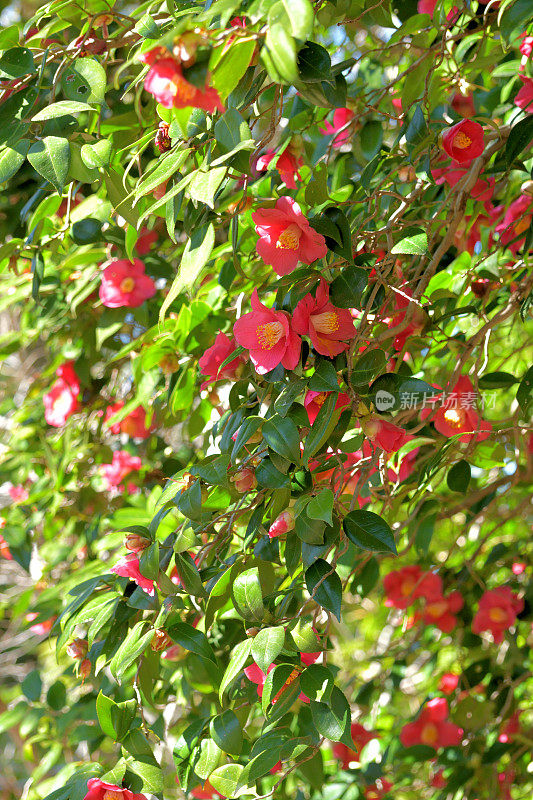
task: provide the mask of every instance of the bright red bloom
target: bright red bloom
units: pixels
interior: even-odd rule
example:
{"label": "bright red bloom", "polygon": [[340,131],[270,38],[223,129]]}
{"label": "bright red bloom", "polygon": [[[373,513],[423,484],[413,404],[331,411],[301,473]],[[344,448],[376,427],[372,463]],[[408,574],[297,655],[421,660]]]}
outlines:
{"label": "bright red bloom", "polygon": [[242,316],[235,322],[233,330],[237,343],[250,351],[250,357],[258,374],[264,374],[271,371],[280,363],[288,370],[295,369],[300,358],[301,340],[291,327],[289,316],[286,312],[268,308],[261,303],[258,297],[257,289],[254,289],[251,299],[252,311]]}
{"label": "bright red bloom", "polygon": [[455,615],[463,607],[464,603],[462,595],[457,591],[453,591],[448,595],[429,598],[425,606],[423,614],[423,619],[426,624],[433,624],[443,632],[448,633],[454,628],[457,623],[457,619]]}
{"label": "bright red bloom", "polygon": [[216,337],[214,344],[206,350],[199,360],[198,365],[201,373],[210,379],[201,384],[202,389],[216,380],[227,379],[235,380],[239,369],[245,360],[244,355],[238,355],[224,367],[220,369],[221,364],[235,351],[235,343],[224,332],[219,332]]}
{"label": "bright red bloom", "polygon": [[533,36],[527,34],[527,32],[523,32],[521,35],[522,41],[519,48],[520,53],[524,56],[526,60],[532,55],[533,51]]}
{"label": "bright red bloom", "polygon": [[475,158],[481,155],[484,149],[484,135],[482,126],[478,123],[469,119],[463,119],[462,121],[446,129],[442,135],[442,146],[446,153],[455,161],[460,164],[468,164]]}
{"label": "bright red bloom", "polygon": [[151,250],[152,246],[158,239],[159,234],[154,230],[150,230],[146,227],[142,227],[140,231],[135,246],[136,253],[140,256],[146,255]]}
{"label": "bright red bloom", "polygon": [[445,694],[450,694],[454,692],[457,687],[459,683],[459,676],[454,673],[444,673],[441,677],[438,684],[438,689]]}
{"label": "bright red bloom", "polygon": [[491,423],[481,418],[474,408],[476,394],[470,379],[466,376],[460,376],[452,391],[446,395],[442,403],[435,412],[428,408],[422,410],[421,415],[422,420],[428,418],[433,421],[436,429],[444,436],[450,437],[460,433],[465,434],[458,440],[469,442],[475,437],[478,442],[485,440],[493,429]]}
{"label": "bright red bloom", "polygon": [[147,800],[144,794],[137,794],[116,785],[104,782],[97,778],[90,778],[87,783],[88,791],[83,800]]}
{"label": "bright red bloom", "polygon": [[[294,190],[297,188],[295,179],[302,180],[301,176],[298,169],[303,166],[304,162],[303,158],[294,154],[289,145],[276,160],[275,168],[288,189]],[[272,161],[276,156],[276,151],[270,148],[267,152],[260,156],[256,163],[256,169],[260,172],[266,171]]]}
{"label": "bright red bloom", "polygon": [[393,786],[391,782],[382,778],[376,782],[364,788],[364,792],[365,800],[381,800],[389,793]]}
{"label": "bright red bloom", "polygon": [[520,108],[530,113],[533,109],[533,78],[527,77],[519,74],[519,78],[523,84],[516,96],[513,103]]}
{"label": "bright red bloom", "polygon": [[507,586],[502,586],[492,590],[486,591],[480,599],[478,610],[473,619],[472,630],[476,635],[488,630],[492,635],[495,643],[501,643],[507,630],[515,624],[517,614],[523,610],[524,602]]}
{"label": "bright red bloom", "polygon": [[385,606],[405,609],[419,598],[435,595],[434,577],[434,573],[423,572],[418,565],[409,565],[384,575],[383,584],[386,597]]}
{"label": "bright red bloom", "polygon": [[[425,313],[419,305],[415,304],[414,312],[410,320],[403,330],[396,334],[393,344],[395,350],[399,351],[403,349],[406,341],[410,336],[419,334],[425,326],[427,319]],[[403,323],[410,305],[411,290],[407,287],[404,287],[401,294],[394,292],[394,299],[396,307],[396,312],[390,321],[389,328],[395,328]]]}
{"label": "bright red bloom", "polygon": [[256,231],[259,236],[256,246],[257,253],[265,263],[271,265],[278,275],[282,276],[294,271],[299,261],[305,264],[310,264],[326,255],[327,249],[324,237],[312,228],[298,205],[292,198],[284,196],[277,200],[275,208],[260,208],[251,215],[255,225]]}
{"label": "bright red bloom", "polygon": [[315,298],[309,293],[297,303],[293,317],[293,327],[296,332],[309,337],[314,348],[320,354],[332,357],[347,350],[349,346],[345,340],[353,338],[357,333],[349,310],[336,307],[329,301],[329,284],[321,277]]}
{"label": "bright red bloom", "polygon": [[369,415],[360,419],[361,428],[373,445],[389,453],[396,452],[404,444],[408,441],[408,435],[406,431],[390,422],[374,415]]}
{"label": "bright red bloom", "polygon": [[431,787],[441,789],[447,787],[447,781],[443,774],[443,770],[441,769],[434,774],[431,780]]}
{"label": "bright red bloom", "polygon": [[[146,426],[146,412],[142,406],[139,406],[132,411],[122,420],[109,426],[112,434],[124,433],[133,438],[147,439],[156,427],[153,423],[148,429]],[[123,401],[119,401],[107,407],[105,415],[105,423],[125,406]]]}
{"label": "bright red bloom", "polygon": [[222,114],[225,110],[217,91],[206,82],[203,89],[199,89],[184,77],[181,65],[164,48],[156,47],[141,56],[140,60],[150,65],[144,84],[145,90],[154,96],[157,102],[167,108],[179,108],[192,107],[199,108],[211,113],[218,109]]}
{"label": "bright red bloom", "polygon": [[475,114],[475,109],[473,96],[472,94],[464,95],[457,91],[453,96],[450,104],[454,111],[459,115],[466,118],[472,118]]}
{"label": "bright red bloom", "polygon": [[336,133],[349,123],[355,116],[354,112],[350,108],[342,107],[335,110],[333,117],[333,125],[325,120],[324,128],[320,128],[320,132],[325,135],[337,134],[333,140],[333,147],[337,149],[341,147],[345,144],[350,141],[352,135],[348,127],[340,133]]}
{"label": "bright red bloom", "polygon": [[140,306],[146,300],[154,296],[157,290],[154,281],[146,275],[144,263],[139,259],[135,258],[132,262],[125,259],[116,259],[109,261],[102,272],[99,296],[104,306],[111,308],[125,307],[132,308]]}
{"label": "bright red bloom", "polygon": [[[48,619],[42,621],[29,626],[29,630],[38,635],[46,635],[51,629],[57,617],[53,616]],[[30,612],[26,614],[25,619],[28,622],[32,622],[39,617],[38,612]]]}
{"label": "bright red bloom", "polygon": [[142,589],[152,597],[155,593],[154,584],[152,580],[147,579],[140,571],[138,556],[129,553],[116,564],[110,571],[122,577],[126,577],[133,581]]}
{"label": "bright red bloom", "polygon": [[29,498],[29,494],[26,488],[21,484],[16,485],[11,485],[8,489],[8,493],[14,503],[20,503],[24,502]]}
{"label": "bright red bloom", "polygon": [[65,381],[69,386],[72,392],[76,394],[80,392],[80,384],[78,375],[76,373],[73,360],[62,363],[57,369],[56,372],[57,377]]}
{"label": "bright red bloom", "polygon": [[[324,392],[308,391],[305,396],[304,401],[304,407],[306,408],[308,415],[310,424],[313,424],[318,414],[320,409],[331,392]],[[350,399],[348,395],[344,393],[339,393],[335,407],[335,409],[344,407],[350,404]]]}
{"label": "bright red bloom", "polygon": [[506,720],[501,730],[498,740],[501,743],[507,743],[513,740],[514,736],[521,731],[520,717],[521,711],[517,710]]}
{"label": "bright red bloom", "polygon": [[295,525],[295,518],[293,510],[289,508],[280,514],[272,524],[267,532],[270,539],[280,536],[294,529]]}
{"label": "bright red bloom", "polygon": [[215,797],[221,797],[221,798],[225,797],[212,787],[208,780],[201,786],[195,787],[190,793],[192,797],[196,798],[196,800],[210,800]]}
{"label": "bright red bloom", "polygon": [[264,685],[268,673],[269,673],[274,669],[274,665],[272,664],[268,667],[266,675],[255,662],[244,669],[244,673],[249,680],[257,685],[257,689],[258,697],[261,698],[263,693]]}
{"label": "bright red bloom", "polygon": [[4,558],[7,560],[13,560],[13,557],[10,551],[9,546],[4,538],[0,533],[0,557]]}
{"label": "bright red bloom", "polygon": [[369,731],[362,725],[358,723],[352,723],[351,728],[351,735],[357,749],[355,750],[342,743],[335,743],[332,748],[334,756],[340,761],[343,769],[348,769],[351,762],[359,762],[359,755],[364,746],[373,739],[379,738],[379,734],[373,731]]}
{"label": "bright red bloom", "polygon": [[62,379],[58,379],[54,383],[49,391],[43,397],[45,419],[48,424],[55,427],[62,427],[70,416],[78,410],[78,391],[73,392],[68,383]]}
{"label": "bright red bloom", "polygon": [[112,463],[101,465],[99,471],[105,479],[107,484],[107,489],[119,487],[125,477],[133,471],[138,471],[141,467],[141,459],[137,456],[132,456],[127,450],[122,450],[113,452]]}
{"label": "bright red bloom", "polygon": [[[471,198],[485,203],[491,200],[495,189],[495,178],[490,176],[486,178],[480,176],[469,192]],[[451,186],[455,186],[469,171],[465,168],[450,169],[434,170],[433,174],[436,179],[436,184],[441,184],[445,181]],[[437,173],[442,173],[441,177],[437,177]]]}
{"label": "bright red bloom", "polygon": [[463,729],[448,721],[448,704],[445,698],[437,698],[428,702],[423,708],[417,720],[404,726],[400,734],[400,739],[405,748],[420,744],[432,747],[436,750],[442,747],[456,746],[460,744],[463,734]]}
{"label": "bright red bloom", "polygon": [[495,231],[499,236],[499,242],[514,253],[516,253],[523,248],[525,241],[525,234],[531,224],[533,217],[533,198],[527,194],[522,194],[510,204],[506,211],[502,221],[495,227]]}

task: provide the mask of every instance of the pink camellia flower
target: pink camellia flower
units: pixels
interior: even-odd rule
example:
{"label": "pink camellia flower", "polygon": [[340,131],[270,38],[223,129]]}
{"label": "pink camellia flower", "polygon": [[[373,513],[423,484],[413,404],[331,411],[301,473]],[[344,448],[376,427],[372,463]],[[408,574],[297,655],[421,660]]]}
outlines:
{"label": "pink camellia flower", "polygon": [[121,421],[108,426],[108,420],[123,408],[125,402],[119,401],[107,407],[105,414],[105,423],[113,434],[125,433],[132,438],[139,438],[144,439],[148,438],[155,429],[154,423],[149,427],[146,426],[146,413],[143,407],[139,406],[132,411]]}
{"label": "pink camellia flower", "polygon": [[[29,630],[38,635],[46,635],[51,629],[57,617],[53,616],[47,619],[29,626]],[[37,612],[30,612],[26,614],[25,619],[28,622],[32,622],[40,616]]]}
{"label": "pink camellia flower", "polygon": [[297,303],[293,316],[293,327],[296,332],[309,337],[314,348],[320,354],[332,357],[347,350],[349,345],[345,340],[353,338],[357,333],[349,310],[336,307],[329,301],[329,284],[321,277],[315,298],[309,293]]}
{"label": "pink camellia flower", "polygon": [[158,240],[158,233],[154,230],[150,230],[146,227],[144,227],[139,231],[139,235],[135,247],[136,252],[140,256],[146,255],[151,249],[153,244]]}
{"label": "pink camellia flower", "polygon": [[493,429],[491,423],[482,419],[475,409],[476,394],[470,379],[466,376],[460,376],[452,391],[446,395],[438,409],[434,412],[428,408],[421,410],[421,419],[428,418],[433,421],[436,429],[444,436],[450,437],[460,433],[465,434],[458,440],[470,442],[475,436],[478,442],[485,440]]}
{"label": "pink camellia flower", "polygon": [[80,386],[79,379],[75,371],[73,361],[68,361],[59,366],[56,371],[58,378],[51,387],[50,391],[43,396],[43,401],[45,409],[45,419],[48,424],[57,427],[62,427],[66,421],[78,408],[78,396],[80,392]]}
{"label": "pink camellia flower", "polygon": [[343,769],[348,769],[351,762],[359,762],[359,756],[362,749],[372,740],[379,737],[379,733],[369,730],[359,723],[355,722],[351,724],[351,733],[352,739],[357,749],[355,750],[342,743],[333,743],[333,754],[340,762]]}
{"label": "pink camellia flower", "polygon": [[459,676],[454,673],[444,673],[439,680],[438,687],[439,691],[443,692],[443,693],[448,695],[453,693],[456,689],[459,683]]}
{"label": "pink camellia flower", "polygon": [[144,591],[151,596],[155,595],[154,582],[148,579],[140,573],[139,560],[135,554],[129,553],[116,564],[110,571],[122,577],[126,577],[133,581]]}
{"label": "pink camellia flower", "polygon": [[508,207],[502,220],[495,228],[495,232],[499,235],[499,241],[501,245],[516,253],[523,248],[525,241],[525,234],[532,222],[533,216],[533,198],[527,194],[522,194],[515,200]]}
{"label": "pink camellia flower", "polygon": [[237,343],[250,351],[250,357],[258,374],[264,374],[271,371],[279,364],[289,370],[295,369],[299,361],[301,348],[301,340],[291,327],[289,316],[286,312],[269,309],[261,303],[258,297],[257,289],[254,289],[251,299],[252,311],[239,318],[234,324],[233,331]]}
{"label": "pink camellia flower", "polygon": [[533,78],[527,77],[519,74],[519,79],[523,84],[516,96],[513,103],[520,108],[531,113],[533,106]]}
{"label": "pink camellia flower", "polygon": [[463,734],[463,729],[448,721],[448,704],[445,698],[436,698],[428,702],[423,708],[417,720],[404,726],[400,734],[400,739],[405,748],[420,744],[432,747],[437,750],[442,747],[456,746],[460,744]]}
{"label": "pink camellia flower", "polygon": [[144,794],[137,794],[116,785],[104,782],[97,778],[90,778],[87,783],[88,791],[83,800],[147,800]]}
{"label": "pink camellia flower", "polygon": [[[305,396],[304,401],[304,407],[306,408],[308,415],[310,424],[313,424],[318,414],[320,409],[331,392],[324,392],[308,391]],[[350,399],[348,395],[344,393],[339,393],[335,407],[335,409],[344,407],[350,404]]]}
{"label": "pink camellia flower", "polygon": [[257,482],[254,470],[247,468],[245,468],[238,471],[230,480],[234,483],[236,491],[240,493],[244,493],[256,488]]}
{"label": "pink camellia flower", "polygon": [[140,306],[146,300],[154,296],[157,290],[154,281],[146,275],[144,263],[139,259],[135,258],[132,262],[125,259],[115,259],[108,262],[102,273],[99,296],[104,306],[111,308],[125,307],[132,308]]}
{"label": "pink camellia flower", "polygon": [[389,453],[396,452],[408,439],[408,435],[406,431],[390,422],[374,415],[369,415],[360,419],[361,428],[373,445]]}
{"label": "pink camellia flower", "polygon": [[11,485],[8,489],[8,493],[14,503],[20,503],[24,502],[29,498],[29,494],[26,488],[21,484],[16,485]]}
{"label": "pink camellia flower", "polygon": [[157,47],[139,56],[140,60],[151,66],[145,78],[144,87],[147,92],[153,95],[157,102],[167,108],[179,108],[192,107],[199,108],[211,113],[218,109],[222,114],[225,110],[217,91],[209,85],[207,78],[203,89],[198,88],[184,77],[181,64],[164,48]]}
{"label": "pink camellia flower", "polygon": [[337,134],[333,141],[333,147],[337,149],[341,147],[351,139],[350,129],[348,128],[339,133],[337,132],[345,127],[355,116],[354,112],[350,108],[342,107],[336,109],[333,116],[333,125],[326,121],[324,127],[319,130],[323,135]]}
{"label": "pink camellia flower", "polygon": [[484,136],[483,127],[478,123],[469,119],[463,119],[462,121],[446,129],[442,135],[442,146],[446,153],[455,161],[460,164],[466,164],[482,154],[484,149]]}
{"label": "pink camellia flower", "polygon": [[482,632],[489,631],[492,635],[495,643],[501,643],[507,630],[515,624],[517,614],[523,610],[524,602],[507,586],[502,586],[492,590],[486,591],[480,599],[478,610],[473,619],[472,628],[473,632],[478,635]]}
{"label": "pink camellia flower", "polygon": [[215,381],[225,379],[235,380],[241,367],[245,360],[244,355],[238,355],[221,369],[221,365],[235,350],[235,343],[224,332],[219,332],[216,337],[214,344],[206,350],[199,360],[198,364],[201,374],[206,375],[209,379],[201,384],[202,389]]}
{"label": "pink camellia flower", "polygon": [[141,467],[141,459],[137,456],[132,456],[127,450],[122,450],[113,452],[112,463],[101,465],[99,471],[106,481],[107,489],[116,488],[121,484],[125,477],[133,471],[138,471]]}
{"label": "pink camellia flower", "polygon": [[260,208],[251,215],[259,238],[256,245],[256,251],[265,263],[271,265],[278,275],[282,276],[294,271],[299,261],[305,264],[310,264],[327,254],[327,247],[324,237],[312,228],[298,205],[292,198],[284,196],[278,199],[275,208]]}
{"label": "pink camellia flower", "polygon": [[271,525],[268,531],[268,535],[270,539],[277,537],[293,530],[295,526],[295,518],[293,510],[290,508],[282,512]]}
{"label": "pink camellia flower", "polygon": [[[275,166],[282,180],[288,188],[294,190],[297,188],[296,183],[296,177],[300,182],[302,179],[299,170],[304,164],[303,157],[294,153],[289,144],[277,159]],[[266,171],[272,161],[276,156],[276,151],[270,148],[267,152],[260,156],[256,163],[256,169],[260,172]]]}

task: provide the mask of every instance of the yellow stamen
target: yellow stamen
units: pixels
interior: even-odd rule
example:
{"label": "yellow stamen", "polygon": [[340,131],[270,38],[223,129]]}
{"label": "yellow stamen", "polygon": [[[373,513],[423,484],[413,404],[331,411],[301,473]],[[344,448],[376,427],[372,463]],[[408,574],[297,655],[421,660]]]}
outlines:
{"label": "yellow stamen", "polygon": [[314,402],[320,407],[322,407],[326,399],[327,394],[325,392],[321,392],[323,393],[319,393],[314,399]]}
{"label": "yellow stamen", "polygon": [[466,417],[466,412],[461,408],[457,409],[447,409],[444,414],[444,419],[450,427],[455,429],[459,429],[464,426]]}
{"label": "yellow stamen", "polygon": [[302,232],[298,224],[292,223],[281,233],[276,244],[276,248],[281,249],[297,250],[299,246],[299,242]]}
{"label": "yellow stamen", "polygon": [[180,101],[185,102],[192,99],[196,92],[196,88],[191,84],[180,76],[175,76],[171,82],[171,91],[174,97],[177,97]]}
{"label": "yellow stamen", "polygon": [[329,334],[339,329],[339,322],[337,313],[333,311],[328,311],[320,314],[311,316],[311,322],[316,331],[320,333]]}
{"label": "yellow stamen", "polygon": [[125,293],[128,293],[134,290],[135,284],[135,280],[131,277],[126,277],[121,281],[120,286],[120,290]]}
{"label": "yellow stamen", "polygon": [[431,616],[437,618],[441,616],[446,612],[448,607],[446,601],[439,601],[441,602],[436,602],[429,604],[426,608],[427,613]]}
{"label": "yellow stamen", "polygon": [[514,227],[514,231],[517,236],[525,232],[529,227],[531,222],[531,218],[532,217],[528,216],[518,222]]}
{"label": "yellow stamen", "polygon": [[258,326],[256,332],[258,342],[262,350],[271,350],[279,341],[284,333],[284,328],[280,321],[263,324]]}
{"label": "yellow stamen", "polygon": [[410,580],[406,580],[402,583],[400,591],[402,595],[405,597],[411,594],[413,589],[415,585],[414,581]]}
{"label": "yellow stamen", "polygon": [[460,149],[465,149],[469,147],[472,143],[472,139],[462,131],[459,131],[455,136],[453,142],[454,146]]}
{"label": "yellow stamen", "polygon": [[438,740],[439,736],[437,727],[433,723],[429,723],[423,726],[421,733],[421,739],[422,743],[431,746],[435,744]]}
{"label": "yellow stamen", "polygon": [[103,797],[103,800],[122,800],[122,792],[111,790],[106,790],[106,791]]}
{"label": "yellow stamen", "polygon": [[499,607],[495,607],[489,610],[489,618],[494,622],[499,623],[503,622],[507,619],[507,615],[503,609]]}

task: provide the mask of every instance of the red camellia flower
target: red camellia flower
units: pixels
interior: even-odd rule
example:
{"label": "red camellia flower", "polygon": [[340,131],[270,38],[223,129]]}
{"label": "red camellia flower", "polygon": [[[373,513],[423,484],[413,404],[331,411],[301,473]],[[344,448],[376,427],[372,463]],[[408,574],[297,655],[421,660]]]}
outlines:
{"label": "red camellia flower", "polygon": [[329,301],[329,284],[321,277],[315,298],[309,293],[297,303],[292,322],[294,330],[298,333],[309,337],[314,348],[320,354],[332,357],[347,350],[349,346],[345,340],[353,338],[356,333],[352,317],[349,310],[336,307]]}
{"label": "red camellia flower", "polygon": [[454,591],[446,596],[441,595],[429,598],[426,603],[423,614],[423,619],[426,624],[433,624],[443,632],[449,633],[454,628],[457,623],[455,614],[462,609],[464,602],[462,595],[458,591]]}
{"label": "red camellia flower", "polygon": [[339,133],[337,132],[345,127],[355,116],[354,112],[346,107],[335,109],[333,117],[333,125],[326,121],[324,127],[319,130],[325,135],[337,134],[333,140],[333,147],[337,149],[341,147],[351,139],[350,129],[348,128]]}
{"label": "red camellia flower", "polygon": [[[324,392],[308,391],[305,396],[304,401],[304,407],[306,408],[308,415],[310,424],[313,424],[318,414],[320,409],[331,392]],[[350,399],[348,395],[344,393],[339,393],[335,407],[335,409],[344,407],[350,404]]]}
{"label": "red camellia flower", "polygon": [[218,797],[223,798],[224,796],[214,789],[208,780],[201,786],[195,787],[190,793],[192,797],[196,798],[196,800],[210,800],[213,798]]}
{"label": "red camellia flower", "polygon": [[9,546],[4,537],[0,533],[0,557],[4,558],[7,560],[13,560],[13,557],[10,551]]}
{"label": "red camellia flower", "polygon": [[460,433],[464,433],[459,440],[469,442],[475,437],[478,442],[485,440],[493,429],[491,423],[482,419],[475,409],[476,394],[470,379],[466,376],[460,376],[452,391],[446,395],[442,403],[434,413],[431,409],[423,409],[421,413],[421,419],[428,418],[433,421],[436,429],[444,436],[450,437]]}
{"label": "red camellia flower", "polygon": [[460,744],[463,734],[463,729],[448,721],[448,704],[445,698],[437,698],[428,702],[423,708],[417,720],[404,726],[400,734],[400,739],[405,748],[420,744],[432,747],[436,750],[442,747],[456,746]]}
{"label": "red camellia flower", "polygon": [[104,782],[97,778],[90,778],[87,783],[88,791],[83,800],[147,800],[144,794],[137,794],[116,785]]}
{"label": "red camellia flower", "polygon": [[50,391],[43,396],[43,400],[45,411],[45,419],[48,424],[57,427],[62,427],[66,421],[78,408],[78,397],[80,390],[80,386],[79,379],[74,368],[73,362],[69,361],[59,366],[56,372],[58,378],[51,387]]}
{"label": "red camellia flower", "polygon": [[260,208],[251,215],[259,238],[256,245],[257,252],[264,262],[272,266],[278,275],[282,276],[294,271],[299,261],[305,264],[310,264],[326,255],[327,249],[324,237],[312,228],[303,214],[299,206],[292,198],[284,196],[278,199],[275,208]]}
{"label": "red camellia flower", "polygon": [[343,769],[348,769],[351,762],[359,762],[359,755],[364,746],[373,739],[379,738],[379,734],[374,731],[369,731],[362,725],[358,723],[352,723],[351,728],[351,735],[357,750],[355,750],[342,743],[333,743],[333,755],[340,761]]}
{"label": "red camellia flower", "polygon": [[101,465],[100,472],[106,481],[108,489],[119,487],[125,477],[133,471],[138,471],[141,467],[141,459],[137,456],[132,456],[127,450],[122,450],[113,452],[112,463]]}
{"label": "red camellia flower", "polygon": [[525,111],[531,113],[533,105],[533,79],[519,74],[519,79],[523,84],[516,96],[514,100],[514,104]]}
{"label": "red camellia flower", "polygon": [[221,369],[221,365],[235,350],[235,343],[224,332],[219,332],[216,337],[214,344],[209,348],[205,352],[199,360],[198,364],[201,374],[210,378],[201,385],[202,389],[211,383],[223,379],[236,379],[239,370],[245,360],[243,355],[238,355]]}
{"label": "red camellia flower", "polygon": [[138,255],[141,256],[146,255],[151,250],[152,246],[158,239],[158,232],[144,227],[140,229],[135,248]]}
{"label": "red camellia flower", "polygon": [[462,121],[446,129],[442,135],[442,144],[445,151],[452,159],[460,164],[466,164],[470,162],[475,158],[481,155],[484,149],[484,135],[482,126],[473,120],[463,119]]}
{"label": "red camellia flower", "polygon": [[181,64],[167,51],[161,47],[156,47],[140,56],[140,60],[151,66],[145,78],[144,87],[147,92],[153,95],[157,102],[167,108],[179,108],[192,107],[199,108],[211,113],[218,109],[222,114],[225,110],[217,91],[206,82],[203,89],[200,89],[188,81],[184,77]]}
{"label": "red camellia flower", "polygon": [[369,415],[360,419],[361,428],[365,434],[370,440],[374,446],[378,447],[388,453],[396,452],[408,439],[408,435],[406,431],[390,422],[374,415]]}
{"label": "red camellia flower", "polygon": [[[420,305],[416,304],[413,315],[403,330],[396,334],[393,343],[394,349],[398,351],[402,350],[406,341],[410,336],[419,334],[423,329],[427,321],[427,317]],[[403,323],[407,313],[408,308],[411,303],[410,298],[412,294],[408,287],[404,287],[401,294],[395,292],[394,297],[396,312],[390,321],[389,328],[395,328]]]}
{"label": "red camellia flower", "polygon": [[454,692],[457,687],[459,683],[459,676],[454,673],[444,673],[441,677],[439,681],[438,686],[439,690],[445,694],[450,694]]}
{"label": "red camellia flower", "polygon": [[132,262],[125,259],[115,259],[108,262],[102,273],[99,296],[104,306],[111,308],[125,307],[132,308],[140,306],[146,300],[154,296],[156,292],[156,287],[154,282],[149,276],[145,275],[144,263],[139,259],[135,258]]}
{"label": "red camellia flower", "polygon": [[365,800],[382,800],[389,793],[393,786],[391,782],[382,778],[374,783],[364,788],[364,794]]}
{"label": "red camellia flower", "polygon": [[122,577],[126,577],[133,581],[144,591],[151,596],[155,595],[154,582],[148,579],[140,573],[139,560],[135,554],[130,553],[118,562],[110,571]]}
{"label": "red camellia flower", "polygon": [[523,610],[524,602],[507,586],[502,586],[492,590],[486,591],[480,599],[478,610],[473,620],[472,627],[473,632],[477,634],[488,630],[492,635],[495,643],[501,643],[507,630],[515,623],[517,615]]}
{"label": "red camellia flower", "polygon": [[404,609],[422,597],[434,596],[439,584],[434,582],[437,576],[429,572],[423,572],[418,565],[409,565],[393,571],[385,575],[383,582],[384,590],[387,598],[385,602],[386,606]]}
{"label": "red camellia flower", "polygon": [[[145,439],[149,437],[155,428],[153,422],[150,427],[146,427],[146,412],[142,406],[139,406],[132,411],[121,421],[108,426],[113,434],[125,433],[132,438],[138,438]],[[107,407],[105,415],[105,423],[119,411],[123,408],[125,402],[119,401]]]}
{"label": "red camellia flower", "polygon": [[268,667],[266,675],[255,663],[244,669],[244,673],[251,682],[257,685],[257,693],[259,698],[261,698],[263,693],[264,685],[268,673],[269,673],[274,669],[274,665],[272,664]]}
{"label": "red camellia flower", "polygon": [[475,116],[475,109],[473,96],[472,94],[464,95],[457,91],[453,96],[450,105],[457,114],[463,117],[469,118]]}
{"label": "red camellia flower", "polygon": [[251,299],[252,311],[242,316],[235,322],[233,330],[237,343],[250,351],[250,357],[258,374],[264,374],[271,371],[280,363],[288,370],[295,369],[300,358],[301,340],[291,327],[289,316],[286,312],[269,309],[261,303],[258,297],[257,289],[254,289]]}
{"label": "red camellia flower", "polygon": [[499,236],[500,243],[515,254],[523,248],[525,241],[525,233],[530,226],[533,218],[533,198],[527,194],[522,194],[510,204],[501,222],[495,226],[495,231]]}
{"label": "red camellia flower", "polygon": [[[295,154],[289,144],[277,159],[275,168],[288,189],[296,190],[296,177],[300,182],[302,179],[298,169],[304,165],[303,157]],[[271,163],[276,157],[276,151],[270,148],[266,153],[259,157],[256,163],[256,169],[260,172],[266,171]]]}
{"label": "red camellia flower", "polygon": [[[470,197],[481,202],[486,203],[491,200],[495,187],[495,178],[491,177],[485,178],[480,176],[469,192]],[[434,170],[433,173],[437,184],[442,184],[444,181],[451,186],[455,186],[464,176],[468,174],[468,170],[464,168],[458,168],[456,169],[450,169]]]}

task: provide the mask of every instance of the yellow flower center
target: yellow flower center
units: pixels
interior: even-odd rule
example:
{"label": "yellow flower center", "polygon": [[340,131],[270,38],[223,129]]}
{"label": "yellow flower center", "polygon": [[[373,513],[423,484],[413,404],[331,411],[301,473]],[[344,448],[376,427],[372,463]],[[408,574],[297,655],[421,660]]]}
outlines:
{"label": "yellow flower center", "polygon": [[106,791],[103,797],[103,800],[122,800],[122,792],[118,791],[110,790],[106,790]]}
{"label": "yellow flower center", "polygon": [[519,221],[514,227],[514,231],[517,236],[525,232],[529,228],[531,221],[531,216],[527,216]]}
{"label": "yellow flower center", "polygon": [[465,149],[469,147],[472,143],[472,139],[463,132],[459,131],[454,138],[453,144],[460,149]]}
{"label": "yellow flower center", "polygon": [[311,321],[316,331],[320,333],[329,334],[339,329],[339,322],[337,313],[333,311],[328,312],[324,312],[320,314],[311,316]]}
{"label": "yellow flower center", "polygon": [[415,585],[414,581],[410,579],[408,579],[403,582],[401,586],[401,594],[405,597],[411,594],[412,591]]}
{"label": "yellow flower center", "polygon": [[431,616],[437,618],[442,616],[447,610],[447,604],[444,600],[439,602],[435,602],[430,604],[426,607],[426,612]]}
{"label": "yellow flower center", "polygon": [[131,277],[126,277],[121,281],[120,286],[120,290],[125,293],[128,293],[134,290],[135,284],[135,280]]}
{"label": "yellow flower center", "polygon": [[437,727],[432,723],[427,723],[423,728],[421,732],[421,739],[422,743],[432,747],[438,740],[439,736]]}
{"label": "yellow flower center", "polygon": [[284,328],[281,322],[276,321],[260,325],[257,328],[256,333],[259,345],[264,350],[271,350],[279,341],[284,333]]}
{"label": "yellow flower center", "polygon": [[299,246],[299,242],[302,232],[298,224],[292,223],[281,233],[276,244],[276,248],[281,249],[297,250]]}
{"label": "yellow flower center", "polygon": [[322,407],[326,399],[327,393],[323,392],[319,394],[314,398],[314,402],[320,407]]}
{"label": "yellow flower center", "polygon": [[192,99],[195,96],[196,88],[182,77],[177,75],[171,80],[169,88],[174,97],[177,97],[180,101],[185,102]]}
{"label": "yellow flower center", "polygon": [[495,607],[489,610],[489,618],[494,622],[499,623],[503,622],[507,619],[507,615],[503,609],[499,607]]}
{"label": "yellow flower center", "polygon": [[444,418],[446,422],[450,427],[455,429],[459,429],[464,426],[466,415],[464,409],[460,408],[458,409],[447,409],[444,414]]}

